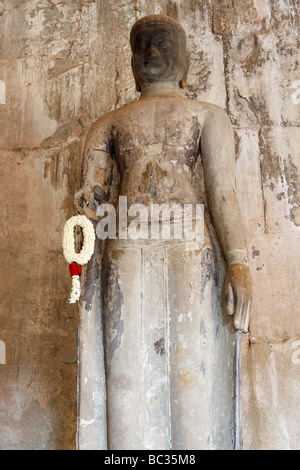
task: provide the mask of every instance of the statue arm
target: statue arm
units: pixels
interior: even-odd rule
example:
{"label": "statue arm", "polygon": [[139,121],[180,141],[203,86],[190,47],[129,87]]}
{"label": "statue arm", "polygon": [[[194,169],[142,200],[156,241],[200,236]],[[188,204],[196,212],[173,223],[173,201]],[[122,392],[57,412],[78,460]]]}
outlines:
{"label": "statue arm", "polygon": [[109,120],[104,118],[99,119],[91,128],[87,136],[84,149],[83,163],[82,184],[81,188],[75,195],[74,202],[77,213],[85,213],[88,217],[95,218],[95,211],[97,203],[107,201],[109,197],[111,173],[113,164],[110,152],[109,135],[110,128],[109,124]]}
{"label": "statue arm", "polygon": [[227,313],[232,315],[235,328],[244,331],[248,329],[252,290],[248,263],[247,248],[241,215],[235,187],[235,149],[232,125],[226,113],[218,108],[207,109],[201,136],[201,151],[207,198],[210,211],[223,253],[226,259],[228,267],[224,285]]}

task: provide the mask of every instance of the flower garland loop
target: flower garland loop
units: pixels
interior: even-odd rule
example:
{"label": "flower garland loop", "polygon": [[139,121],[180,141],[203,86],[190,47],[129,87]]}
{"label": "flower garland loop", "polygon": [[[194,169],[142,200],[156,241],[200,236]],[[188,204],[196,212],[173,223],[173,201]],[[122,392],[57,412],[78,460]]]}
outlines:
{"label": "flower garland loop", "polygon": [[[87,264],[94,252],[95,238],[95,231],[92,223],[85,215],[78,215],[70,218],[66,223],[64,228],[62,245],[65,258],[69,264],[70,273],[72,278],[72,289],[70,303],[75,303],[80,297],[81,292],[80,277],[83,265]],[[82,228],[84,237],[82,249],[80,253],[76,253],[75,245],[74,228],[79,225]]]}

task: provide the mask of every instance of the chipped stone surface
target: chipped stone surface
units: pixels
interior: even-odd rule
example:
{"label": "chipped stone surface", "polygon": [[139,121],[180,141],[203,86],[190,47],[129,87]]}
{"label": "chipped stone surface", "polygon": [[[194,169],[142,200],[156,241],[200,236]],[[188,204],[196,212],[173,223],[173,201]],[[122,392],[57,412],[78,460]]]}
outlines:
{"label": "chipped stone surface", "polygon": [[35,154],[19,152],[1,152],[1,217],[6,221],[2,229],[1,256],[1,279],[6,282],[1,282],[1,338],[6,344],[6,365],[1,365],[1,394],[4,398],[1,409],[1,426],[0,449],[53,449],[61,447],[73,448],[76,426],[74,422],[76,411],[76,378],[77,360],[76,353],[77,311],[67,303],[66,293],[69,289],[69,278],[65,268],[65,263],[60,253],[61,234],[60,229],[67,215],[71,213],[69,208],[71,200],[68,195],[70,187],[63,179],[62,170],[58,174],[49,168],[45,172],[45,167],[52,160],[67,166],[67,156],[63,157],[61,153],[55,156],[40,151]]}
{"label": "chipped stone surface", "polygon": [[[299,235],[292,231],[291,233],[265,234],[261,236],[252,237],[251,246],[252,253],[250,257],[250,264],[253,275],[254,292],[252,320],[250,330],[252,342],[274,342],[286,340],[289,338],[299,337],[300,332],[299,315],[296,305],[299,305],[300,298],[299,281]],[[270,328],[270,322],[272,322],[272,327]]]}
{"label": "chipped stone surface", "polygon": [[291,339],[277,343],[270,343],[252,344],[245,356],[243,375],[243,394],[244,400],[243,404],[244,422],[244,444],[247,449],[292,450],[298,450],[300,437],[299,428],[299,409],[298,405],[299,389],[299,371],[300,365],[299,356],[300,344],[299,340]]}
{"label": "chipped stone surface", "polygon": [[[0,7],[0,81],[5,83],[5,100],[0,97],[1,201],[2,230],[1,255],[1,305],[0,338],[6,345],[6,364],[1,364],[0,449],[40,449],[75,448],[76,414],[76,381],[77,313],[67,302],[70,287],[68,274],[61,250],[61,233],[64,222],[73,214],[72,198],[80,183],[82,149],[87,129],[96,118],[135,99],[137,95],[130,65],[129,30],[136,19],[151,13],[168,14],[178,19],[187,31],[192,63],[185,96],[211,102],[227,109],[236,130],[237,172],[238,195],[246,227],[255,296],[250,331],[251,346],[244,345],[243,388],[245,423],[244,436],[245,448],[300,448],[298,409],[299,378],[295,344],[300,338],[299,313],[299,122],[300,118],[299,29],[299,4],[291,0],[204,1],[184,0],[135,0],[71,0],[2,0]],[[163,337],[158,334],[152,341],[153,352],[158,361],[164,357],[161,343],[153,347]]]}
{"label": "chipped stone surface", "polygon": [[300,132],[299,127],[280,127],[278,128],[272,128],[261,132],[261,163],[263,191],[266,209],[265,215],[267,232],[281,232],[286,231],[290,232],[294,231],[299,233],[300,219],[300,155],[299,151],[300,145]]}

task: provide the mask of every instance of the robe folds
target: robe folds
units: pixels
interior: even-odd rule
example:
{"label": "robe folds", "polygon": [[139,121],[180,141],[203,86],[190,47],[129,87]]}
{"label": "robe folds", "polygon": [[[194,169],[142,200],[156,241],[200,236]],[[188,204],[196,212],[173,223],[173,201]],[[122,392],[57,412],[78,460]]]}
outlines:
{"label": "robe folds", "polygon": [[222,308],[222,290],[226,266],[219,248],[213,231],[206,227],[204,241],[200,243],[196,240],[97,240],[96,251],[83,275],[84,295],[80,305],[78,393],[78,421],[77,444],[78,449],[141,450],[185,450],[232,449],[234,444],[234,368],[233,363],[235,338],[231,318],[225,315]]}

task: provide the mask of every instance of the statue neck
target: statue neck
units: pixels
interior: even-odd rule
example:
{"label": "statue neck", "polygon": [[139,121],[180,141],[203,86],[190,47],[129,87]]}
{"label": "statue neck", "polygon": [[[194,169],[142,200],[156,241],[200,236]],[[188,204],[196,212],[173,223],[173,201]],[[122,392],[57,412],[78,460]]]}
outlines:
{"label": "statue neck", "polygon": [[173,95],[182,96],[180,92],[180,87],[169,84],[164,84],[158,83],[160,84],[154,84],[150,86],[146,87],[143,87],[140,98],[154,97],[157,96],[164,96]]}

